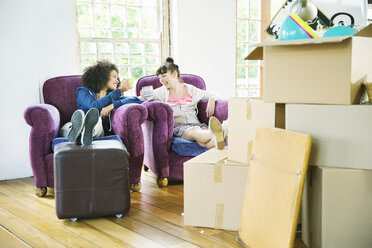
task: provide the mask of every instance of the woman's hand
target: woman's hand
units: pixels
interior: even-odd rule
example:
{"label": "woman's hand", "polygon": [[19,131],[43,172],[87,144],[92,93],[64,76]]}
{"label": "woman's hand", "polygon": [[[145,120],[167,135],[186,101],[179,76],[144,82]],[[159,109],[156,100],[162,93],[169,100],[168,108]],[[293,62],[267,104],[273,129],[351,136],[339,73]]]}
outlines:
{"label": "woman's hand", "polygon": [[104,119],[104,117],[108,117],[110,112],[114,109],[114,105],[112,104],[111,104],[106,107],[102,108],[101,113],[101,115]]}
{"label": "woman's hand", "polygon": [[123,79],[121,82],[121,83],[118,89],[123,93],[123,92],[127,91],[131,88],[129,83],[127,79]]}
{"label": "woman's hand", "polygon": [[205,110],[207,118],[211,118],[209,117],[213,116],[215,108],[215,99],[213,98],[209,98],[208,105],[207,103],[206,112]]}

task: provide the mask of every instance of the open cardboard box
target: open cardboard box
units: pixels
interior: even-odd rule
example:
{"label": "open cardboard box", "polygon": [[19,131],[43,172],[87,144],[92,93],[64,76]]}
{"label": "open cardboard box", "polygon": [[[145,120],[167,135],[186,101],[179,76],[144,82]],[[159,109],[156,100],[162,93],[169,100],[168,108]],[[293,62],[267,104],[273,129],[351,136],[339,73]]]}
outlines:
{"label": "open cardboard box", "polygon": [[264,60],[263,83],[263,97],[266,102],[287,103],[339,104],[352,104],[359,103],[361,93],[360,88],[362,82],[368,81],[368,77],[372,77],[372,23],[352,36],[295,40],[289,41],[270,41],[257,44],[255,49],[245,58],[248,60]]}

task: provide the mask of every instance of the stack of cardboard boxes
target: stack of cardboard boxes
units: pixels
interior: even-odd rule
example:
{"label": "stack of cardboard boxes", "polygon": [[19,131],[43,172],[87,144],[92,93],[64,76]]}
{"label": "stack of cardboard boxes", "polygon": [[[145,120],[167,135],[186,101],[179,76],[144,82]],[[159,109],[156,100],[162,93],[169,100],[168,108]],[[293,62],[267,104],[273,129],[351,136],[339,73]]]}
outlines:
{"label": "stack of cardboard boxes", "polygon": [[262,43],[248,55],[247,59],[264,60],[264,76],[263,99],[229,98],[229,147],[222,151],[213,149],[185,163],[184,168],[185,225],[200,226],[233,230],[238,230],[243,199],[256,127],[260,125],[283,128],[312,135],[313,141],[309,171],[303,195],[302,216],[302,237],[307,247],[372,247],[372,155],[372,105],[359,105],[362,82],[372,81],[372,26],[370,25],[360,31],[354,36]]}
{"label": "stack of cardboard boxes", "polygon": [[285,103],[285,109],[286,129],[293,131],[309,134],[313,136],[313,142],[309,165],[311,165],[307,179],[307,184],[304,190],[302,212],[302,237],[307,247],[372,247],[372,157],[370,153],[372,149],[372,105],[358,105],[361,94],[361,82],[372,81],[372,26],[370,25],[351,37],[339,37],[280,42],[265,42],[260,44],[246,59],[264,59],[264,80],[263,97],[265,102]]}

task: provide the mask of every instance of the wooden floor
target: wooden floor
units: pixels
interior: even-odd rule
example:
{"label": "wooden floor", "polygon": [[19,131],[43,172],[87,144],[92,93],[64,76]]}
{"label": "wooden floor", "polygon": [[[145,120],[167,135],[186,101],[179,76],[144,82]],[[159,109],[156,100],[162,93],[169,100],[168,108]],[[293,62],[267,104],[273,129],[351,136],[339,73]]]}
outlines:
{"label": "wooden floor", "polygon": [[[183,185],[170,185],[164,188],[158,188],[155,182],[155,177],[149,172],[143,172],[142,179],[142,188],[140,192],[131,192],[131,208],[128,214],[119,219],[115,217],[89,219],[72,222],[68,220],[59,220],[55,213],[55,202],[53,196],[48,194],[45,198],[36,197],[33,191],[34,183],[33,178],[29,178],[1,181],[0,186],[0,247],[138,247],[172,247],[176,248],[185,247],[241,247],[236,241],[237,232],[210,229],[206,228],[187,227],[183,225]],[[306,247],[300,240],[296,240],[295,247],[301,248]]]}

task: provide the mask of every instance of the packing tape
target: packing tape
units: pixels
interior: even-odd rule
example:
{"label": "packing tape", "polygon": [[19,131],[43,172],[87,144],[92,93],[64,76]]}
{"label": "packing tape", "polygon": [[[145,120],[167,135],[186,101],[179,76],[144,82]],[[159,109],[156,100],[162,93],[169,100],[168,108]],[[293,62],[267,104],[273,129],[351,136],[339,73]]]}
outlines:
{"label": "packing tape", "polygon": [[253,142],[251,139],[248,143],[247,150],[247,163],[249,166],[250,162],[253,148]]}
{"label": "packing tape", "polygon": [[217,162],[217,163],[214,164],[214,182],[217,183],[222,183],[222,166],[221,164]]}
{"label": "packing tape", "polygon": [[223,227],[224,208],[224,204],[216,204],[216,208],[215,221],[215,228],[218,229],[222,229]]}
{"label": "packing tape", "polygon": [[248,99],[247,101],[246,108],[246,119],[251,120],[252,118],[252,110],[251,103]]}

